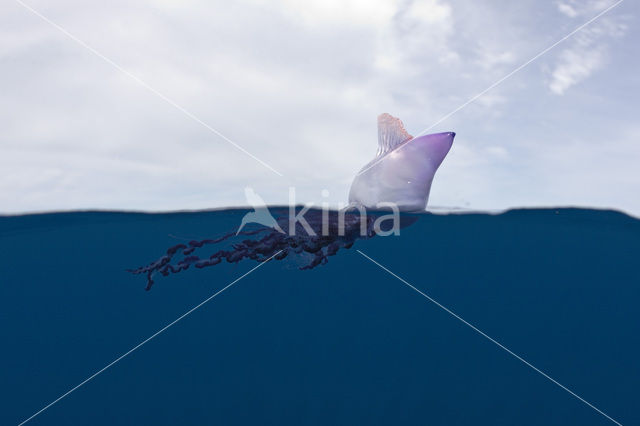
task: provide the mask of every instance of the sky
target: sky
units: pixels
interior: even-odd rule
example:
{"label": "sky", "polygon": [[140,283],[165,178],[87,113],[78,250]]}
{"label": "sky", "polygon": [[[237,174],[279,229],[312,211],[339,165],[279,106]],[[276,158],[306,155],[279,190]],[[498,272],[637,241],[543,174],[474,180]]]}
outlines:
{"label": "sky", "polygon": [[511,1],[367,0],[118,1],[103,2],[10,0],[0,3],[0,213],[14,213],[86,209],[166,211],[246,205],[243,188],[250,186],[269,204],[288,204],[290,187],[295,187],[296,202],[345,204],[352,178],[377,152],[376,117],[384,111],[402,119],[409,133],[454,131],[458,134],[434,181],[428,206],[484,210],[539,206],[574,206],[618,209],[640,217],[640,127],[638,98],[640,94],[638,2],[626,0],[492,88],[471,103],[467,102],[616,2],[612,0]]}

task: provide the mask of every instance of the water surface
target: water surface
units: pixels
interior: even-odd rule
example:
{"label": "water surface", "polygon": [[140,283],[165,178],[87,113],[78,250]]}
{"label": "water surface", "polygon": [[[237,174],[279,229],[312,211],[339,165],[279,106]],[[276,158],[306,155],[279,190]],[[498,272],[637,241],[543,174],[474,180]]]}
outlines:
{"label": "water surface", "polygon": [[[617,212],[573,209],[514,210],[503,214],[425,215],[398,237],[365,239],[332,257],[327,265],[302,272],[294,259],[267,264],[34,419],[29,424],[91,424],[354,425],[466,425],[613,424],[605,418],[517,360],[360,255],[356,248],[372,257],[622,423],[640,424],[637,407],[640,357],[639,273],[640,221]],[[124,271],[159,258],[178,236],[206,238],[236,229],[245,210],[165,214],[85,212],[0,217],[0,393],[0,424],[17,424],[257,264],[248,260],[158,278],[150,292],[144,292],[144,278]]]}

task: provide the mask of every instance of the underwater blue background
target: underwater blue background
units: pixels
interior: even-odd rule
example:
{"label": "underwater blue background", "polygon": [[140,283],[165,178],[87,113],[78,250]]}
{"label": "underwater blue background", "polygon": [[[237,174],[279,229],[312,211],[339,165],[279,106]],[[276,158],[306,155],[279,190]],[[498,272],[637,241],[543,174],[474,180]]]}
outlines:
{"label": "underwater blue background", "polygon": [[[639,424],[640,342],[639,287],[640,221],[617,212],[573,209],[513,210],[499,215],[476,214],[424,215],[398,237],[364,239],[330,259],[329,264],[301,272],[295,260],[271,261],[31,421],[33,425],[91,424],[350,425],[503,425],[614,424],[355,252],[363,251],[623,424]],[[87,212],[0,217],[0,425],[17,424],[257,264],[251,261],[190,270],[165,278],[159,276],[150,292],[144,292],[145,278],[124,272],[159,258],[178,236],[208,238],[236,229],[245,210],[158,214]]]}

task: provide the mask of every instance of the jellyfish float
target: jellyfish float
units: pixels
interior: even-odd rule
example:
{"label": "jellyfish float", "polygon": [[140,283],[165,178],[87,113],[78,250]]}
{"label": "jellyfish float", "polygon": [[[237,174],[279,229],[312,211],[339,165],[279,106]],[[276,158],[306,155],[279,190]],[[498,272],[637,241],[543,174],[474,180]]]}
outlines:
{"label": "jellyfish float", "polygon": [[[299,269],[312,269],[327,262],[329,257],[337,254],[339,250],[351,248],[357,240],[371,238],[376,235],[389,235],[417,220],[415,216],[411,217],[402,216],[390,226],[384,221],[389,218],[388,212],[423,212],[426,207],[434,175],[452,146],[455,133],[451,132],[425,135],[415,138],[405,131],[402,121],[386,113],[378,116],[378,150],[376,156],[360,170],[353,180],[349,194],[349,205],[341,211],[315,210],[293,206],[286,209],[269,209],[255,193],[245,190],[248,200],[255,210],[246,214],[239,229],[215,238],[189,241],[170,247],[163,256],[147,265],[128,271],[134,274],[146,275],[147,281],[146,291],[152,287],[156,274],[166,276],[187,270],[192,266],[199,269],[216,265],[222,262],[236,263],[246,259],[262,262],[272,258],[278,260],[297,255],[307,260]],[[205,253],[207,247],[218,246],[222,244],[228,245],[211,253]],[[244,226],[250,223],[263,225],[256,229],[248,229]]]}

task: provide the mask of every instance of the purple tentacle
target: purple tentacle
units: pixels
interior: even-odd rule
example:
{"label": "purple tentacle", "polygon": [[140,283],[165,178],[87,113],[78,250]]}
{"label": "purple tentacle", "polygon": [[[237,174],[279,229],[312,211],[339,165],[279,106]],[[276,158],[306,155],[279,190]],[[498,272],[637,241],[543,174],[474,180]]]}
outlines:
{"label": "purple tentacle", "polygon": [[[245,259],[261,262],[275,255],[275,259],[282,260],[294,254],[308,253],[313,255],[309,263],[299,268],[303,270],[308,270],[327,263],[329,257],[337,254],[340,249],[350,249],[357,239],[369,238],[374,235],[371,231],[365,235],[360,235],[361,218],[357,216],[348,216],[344,235],[339,235],[336,223],[330,223],[330,235],[322,235],[310,236],[302,234],[296,235],[288,235],[277,231],[271,228],[263,228],[236,233],[230,232],[214,239],[192,240],[185,244],[181,243],[170,247],[163,256],[147,265],[134,269],[126,270],[134,274],[145,274],[147,279],[146,290],[150,290],[154,283],[153,277],[157,273],[166,276],[188,270],[193,264],[198,270],[219,264],[224,261],[231,263],[237,263]],[[254,236],[261,233],[265,234],[255,239],[250,238],[231,244],[230,248],[220,250],[205,257],[198,256],[195,252],[206,246],[220,243],[237,235],[247,237]],[[367,229],[371,229],[372,219],[367,217]],[[175,257],[180,255],[184,257],[174,262]],[[318,229],[321,224],[314,222]]]}

